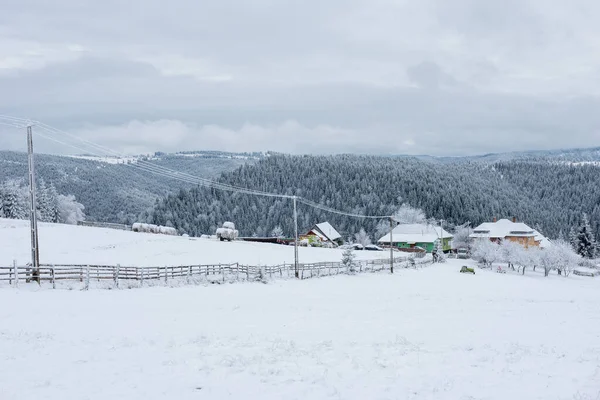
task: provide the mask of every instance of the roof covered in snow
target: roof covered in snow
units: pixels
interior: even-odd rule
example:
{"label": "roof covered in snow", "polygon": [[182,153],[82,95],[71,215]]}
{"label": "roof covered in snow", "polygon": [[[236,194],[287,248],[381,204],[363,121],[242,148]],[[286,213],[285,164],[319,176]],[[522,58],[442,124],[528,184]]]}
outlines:
{"label": "roof covered in snow", "polygon": [[[451,234],[440,227],[424,224],[400,224],[394,228],[392,239],[394,243],[399,242],[407,243],[411,242],[418,243],[433,243],[441,237],[446,238],[453,238]],[[379,243],[390,243],[390,237],[389,233],[378,240]]]}
{"label": "roof covered in snow", "polygon": [[536,241],[540,242],[540,248],[548,248],[552,246],[552,242],[546,237],[537,231],[534,231]]}
{"label": "roof covered in snow", "polygon": [[475,228],[470,237],[475,238],[495,238],[502,239],[508,237],[534,237],[539,234],[532,228],[521,222],[513,222],[507,219],[502,219],[496,222],[484,223]]}
{"label": "roof covered in snow", "polygon": [[333,241],[337,240],[337,239],[341,238],[341,236],[333,227],[329,222],[325,222],[314,225],[316,226],[313,229],[313,231],[317,230],[325,236],[328,240]]}

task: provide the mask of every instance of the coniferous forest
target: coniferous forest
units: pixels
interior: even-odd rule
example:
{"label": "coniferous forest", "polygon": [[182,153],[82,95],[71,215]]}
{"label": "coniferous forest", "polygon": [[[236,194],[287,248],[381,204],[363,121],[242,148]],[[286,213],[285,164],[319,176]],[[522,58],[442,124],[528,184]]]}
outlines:
{"label": "coniferous forest", "polygon": [[[219,180],[232,185],[282,194],[297,195],[333,208],[353,213],[373,215],[389,215],[403,203],[423,209],[429,218],[445,219],[447,226],[469,222],[474,226],[497,217],[515,217],[552,238],[567,235],[571,228],[578,225],[584,212],[588,214],[592,230],[597,236],[600,226],[600,166],[595,162],[566,162],[562,153],[559,157],[499,157],[493,161],[464,158],[442,160],[394,157],[343,155],[331,156],[296,156],[273,154],[252,165],[245,165],[233,171],[222,174]],[[154,208],[144,213],[142,219],[146,222],[176,227],[180,232],[195,236],[212,232],[225,221],[234,221],[241,235],[267,236],[275,226],[281,226],[285,235],[291,236],[293,231],[292,200],[267,198],[197,187],[182,190],[157,201]],[[327,220],[333,224],[346,239],[363,228],[377,241],[378,221],[345,217],[299,204],[299,227],[305,231],[315,223]]]}
{"label": "coniferous forest", "polygon": [[[597,148],[566,151],[505,154],[457,158],[362,156],[355,155],[309,156],[216,153],[196,154],[159,154],[149,161],[157,165],[241,187],[282,194],[295,195],[341,210],[358,214],[390,215],[403,203],[423,209],[429,218],[444,219],[447,227],[468,222],[473,226],[495,218],[515,217],[552,238],[565,237],[580,223],[583,213],[587,214],[591,229],[597,240],[600,228],[600,152]],[[72,195],[83,205],[87,220],[123,223],[144,222],[176,227],[179,232],[194,236],[213,233],[224,221],[233,221],[243,236],[268,236],[279,225],[287,237],[293,234],[292,205],[291,200],[260,197],[205,188],[143,171],[128,164],[116,165],[81,159],[38,154],[36,158],[38,177],[59,194]],[[329,221],[338,229],[345,239],[364,229],[374,241],[383,229],[377,220],[349,218],[309,207],[299,202],[299,225],[302,232],[318,222]],[[25,153],[0,152],[0,182],[7,188],[25,184],[27,166]]]}

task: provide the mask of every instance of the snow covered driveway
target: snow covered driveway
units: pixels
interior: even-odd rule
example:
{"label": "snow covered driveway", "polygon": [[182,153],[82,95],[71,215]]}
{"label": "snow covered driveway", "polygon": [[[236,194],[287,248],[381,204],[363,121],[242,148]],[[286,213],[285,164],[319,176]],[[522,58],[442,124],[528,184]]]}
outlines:
{"label": "snow covered driveway", "polygon": [[116,291],[18,290],[7,288],[0,289],[0,396],[3,400],[64,399],[526,399],[597,399],[600,393],[600,279],[523,276],[478,271],[476,275],[459,274],[457,262],[418,270],[402,270],[397,274],[368,274],[308,280],[171,288],[162,287]]}

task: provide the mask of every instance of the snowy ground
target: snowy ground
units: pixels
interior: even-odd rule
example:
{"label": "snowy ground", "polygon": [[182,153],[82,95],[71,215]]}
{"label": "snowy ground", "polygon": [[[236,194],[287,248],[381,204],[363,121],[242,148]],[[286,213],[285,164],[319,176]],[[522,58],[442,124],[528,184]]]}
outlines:
{"label": "snowy ground", "polygon": [[[244,242],[220,242],[215,239],[187,238],[153,234],[131,232],[100,228],[39,223],[40,262],[44,263],[103,264],[129,266],[151,266],[226,263],[239,263],[255,265],[274,265],[294,262],[293,246]],[[21,265],[30,261],[30,246],[28,221],[0,219],[0,266],[10,266],[15,259]],[[342,249],[299,248],[299,261],[303,263],[331,261],[340,261],[342,257]],[[389,253],[373,251],[357,251],[357,259],[389,258]]]}
{"label": "snowy ground", "polygon": [[598,399],[600,395],[600,280],[596,278],[526,275],[501,274],[479,270],[475,276],[457,273],[464,260],[417,270],[401,270],[392,276],[386,273],[331,277],[311,280],[170,288],[160,287],[131,290],[102,291],[32,290],[35,286],[0,289],[0,396],[3,400],[64,399],[478,399]]}
{"label": "snowy ground", "polygon": [[[396,274],[374,273],[298,281],[294,280],[202,286],[154,287],[132,290],[54,290],[23,283],[18,290],[6,285],[0,288],[0,400],[74,399],[342,399],[600,399],[600,278],[573,276],[566,278],[528,270],[527,276],[476,269],[476,275],[458,274],[459,267],[472,261],[452,260],[445,264],[414,270],[400,269]],[[292,247],[263,244],[224,243],[95,228],[40,224],[40,242],[42,262],[88,262],[151,265],[230,262],[275,264],[293,259]],[[29,256],[27,223],[0,219],[0,264],[8,264],[15,258],[25,263]],[[302,248],[301,261],[338,261],[342,256],[339,250]],[[386,257],[388,253],[356,252],[361,257]]]}

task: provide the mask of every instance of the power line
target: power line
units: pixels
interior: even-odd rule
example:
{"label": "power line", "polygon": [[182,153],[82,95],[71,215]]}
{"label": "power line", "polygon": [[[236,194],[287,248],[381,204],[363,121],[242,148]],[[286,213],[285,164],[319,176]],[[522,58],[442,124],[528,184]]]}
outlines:
{"label": "power line", "polygon": [[311,207],[323,210],[328,212],[350,217],[358,218],[371,219],[389,219],[390,217],[389,215],[383,216],[368,215],[358,214],[347,212],[341,211],[321,204],[299,197],[298,200],[300,202]]}
{"label": "power line", "polygon": [[[342,211],[322,204],[317,203],[299,196],[287,195],[246,188],[211,180],[175,170],[142,160],[137,160],[133,163],[125,163],[125,165],[150,173],[187,183],[195,184],[219,190],[234,192],[265,197],[288,199],[296,198],[299,202],[311,207],[335,214],[354,218],[369,219],[389,219],[390,215],[366,215]],[[30,124],[35,124],[38,130],[34,133],[54,142],[100,157],[103,157],[105,153],[112,156],[125,157],[125,155],[107,147],[79,137],[70,133],[61,130],[39,121],[10,116],[0,115],[0,118],[9,120],[14,124],[10,126],[18,127],[17,123]],[[94,151],[71,144],[60,140],[55,137],[49,135],[63,135],[78,141],[94,149]],[[44,130],[47,134],[40,133],[39,129]]]}

